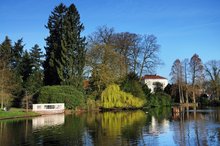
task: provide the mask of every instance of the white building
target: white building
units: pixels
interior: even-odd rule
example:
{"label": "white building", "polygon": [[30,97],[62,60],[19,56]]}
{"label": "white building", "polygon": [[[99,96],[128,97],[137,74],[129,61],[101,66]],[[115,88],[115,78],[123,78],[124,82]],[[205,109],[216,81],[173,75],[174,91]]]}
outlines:
{"label": "white building", "polygon": [[157,83],[161,83],[162,87],[163,90],[168,84],[168,80],[166,78],[156,75],[146,75],[142,78],[142,82],[145,84],[147,84],[148,88],[151,89],[151,93],[152,91],[153,93]]}
{"label": "white building", "polygon": [[64,113],[65,108],[64,103],[49,103],[45,104],[34,104],[32,105],[33,107],[32,111],[42,114],[51,114]]}

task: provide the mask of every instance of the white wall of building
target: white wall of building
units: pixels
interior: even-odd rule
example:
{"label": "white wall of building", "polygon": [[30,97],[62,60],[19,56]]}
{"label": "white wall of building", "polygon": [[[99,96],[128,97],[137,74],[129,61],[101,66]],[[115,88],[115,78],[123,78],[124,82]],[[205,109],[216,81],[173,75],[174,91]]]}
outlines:
{"label": "white wall of building", "polygon": [[160,82],[163,86],[162,85],[163,90],[168,84],[168,80],[166,79],[144,79],[144,84],[147,84],[148,88],[151,89],[151,92],[154,92],[155,85],[153,85],[157,82]]}

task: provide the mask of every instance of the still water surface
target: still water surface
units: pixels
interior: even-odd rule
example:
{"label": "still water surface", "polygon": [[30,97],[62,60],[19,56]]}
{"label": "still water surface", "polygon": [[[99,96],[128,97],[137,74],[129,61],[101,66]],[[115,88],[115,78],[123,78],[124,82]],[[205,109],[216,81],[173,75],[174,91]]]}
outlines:
{"label": "still water surface", "polygon": [[97,113],[86,113],[78,115],[56,115],[37,117],[30,119],[0,121],[0,146],[53,146],[79,146],[84,145],[107,146],[146,145],[155,146],[159,145],[166,146],[178,145],[182,146],[189,145],[212,145],[210,146],[220,145],[220,109],[216,108],[209,108],[201,110],[190,110],[182,114],[172,115],[170,108],[164,108],[162,109],[155,109],[148,111],[111,112]]}

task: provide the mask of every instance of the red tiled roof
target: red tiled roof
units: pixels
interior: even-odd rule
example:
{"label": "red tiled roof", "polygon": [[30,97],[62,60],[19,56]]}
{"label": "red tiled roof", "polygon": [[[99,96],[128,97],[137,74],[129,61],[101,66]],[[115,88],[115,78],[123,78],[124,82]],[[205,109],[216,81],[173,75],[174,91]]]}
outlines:
{"label": "red tiled roof", "polygon": [[158,75],[146,75],[141,78],[143,79],[167,79],[163,77]]}

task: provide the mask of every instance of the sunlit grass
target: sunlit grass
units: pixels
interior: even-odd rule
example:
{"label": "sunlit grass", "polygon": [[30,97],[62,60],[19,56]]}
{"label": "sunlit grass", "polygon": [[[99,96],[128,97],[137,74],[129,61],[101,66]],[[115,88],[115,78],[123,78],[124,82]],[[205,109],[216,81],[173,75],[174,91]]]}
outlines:
{"label": "sunlit grass", "polygon": [[34,116],[38,115],[38,114],[31,111],[27,112],[26,113],[25,109],[16,108],[12,108],[8,111],[6,111],[0,110],[0,119],[14,118],[21,117],[25,117]]}

